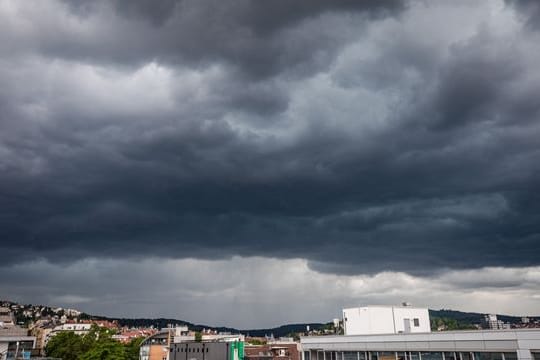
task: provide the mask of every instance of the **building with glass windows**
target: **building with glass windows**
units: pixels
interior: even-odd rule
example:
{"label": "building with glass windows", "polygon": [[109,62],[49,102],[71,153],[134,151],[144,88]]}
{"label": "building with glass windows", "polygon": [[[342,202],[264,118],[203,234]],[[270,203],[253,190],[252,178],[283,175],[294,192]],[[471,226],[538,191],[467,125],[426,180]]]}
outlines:
{"label": "building with glass windows", "polygon": [[244,342],[240,341],[190,341],[186,342],[172,344],[169,349],[170,352],[168,360],[244,360]]}
{"label": "building with glass windows", "polygon": [[302,360],[540,360],[540,329],[516,329],[512,330],[490,330],[456,331],[421,333],[407,333],[380,335],[311,336],[301,338],[302,354]]}
{"label": "building with glass windows", "polygon": [[10,327],[0,328],[0,360],[11,360],[29,357],[36,344],[36,338],[32,336],[27,336],[28,330],[15,326],[8,326]]}

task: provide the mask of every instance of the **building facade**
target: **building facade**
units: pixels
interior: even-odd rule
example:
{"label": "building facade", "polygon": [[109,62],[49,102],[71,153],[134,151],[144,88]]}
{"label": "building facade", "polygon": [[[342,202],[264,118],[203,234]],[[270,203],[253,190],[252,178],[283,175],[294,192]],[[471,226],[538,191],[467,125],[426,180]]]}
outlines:
{"label": "building facade", "polygon": [[385,334],[410,333],[425,333],[431,331],[431,327],[428,308],[417,308],[407,305],[403,306],[371,306],[343,309],[343,325],[345,335],[362,335]]}
{"label": "building facade", "polygon": [[172,335],[170,330],[165,330],[151,336],[145,339],[141,344],[139,351],[139,360],[168,360],[171,341]]}
{"label": "building facade", "polygon": [[302,352],[302,360],[540,360],[540,329],[518,329],[512,330],[455,331],[414,334],[365,335],[345,336],[329,336],[305,337],[301,338]]}
{"label": "building facade", "polygon": [[36,344],[36,338],[32,336],[27,336],[27,329],[23,329],[16,326],[9,327],[0,329],[0,360],[11,360],[27,358],[29,357]]}
{"label": "building facade", "polygon": [[170,348],[169,360],[244,360],[244,343],[240,341],[217,342],[201,342],[192,341],[186,342],[172,344]]}

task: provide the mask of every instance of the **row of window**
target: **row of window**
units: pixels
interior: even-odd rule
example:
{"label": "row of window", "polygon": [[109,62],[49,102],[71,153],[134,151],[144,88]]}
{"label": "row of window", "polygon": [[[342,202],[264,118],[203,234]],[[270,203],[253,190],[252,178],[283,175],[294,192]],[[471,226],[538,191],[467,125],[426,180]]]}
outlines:
{"label": "row of window", "polygon": [[[176,348],[177,352],[187,352],[191,353],[191,352],[195,353],[195,352],[199,353],[200,352],[204,352],[208,353],[209,352],[209,348],[188,348],[178,347]],[[170,352],[172,352],[174,351],[172,347],[170,348]]]}
{"label": "row of window", "polygon": [[316,358],[311,359],[311,353],[308,351],[304,351],[304,360],[517,360],[517,354],[514,352],[378,352],[374,351],[368,352],[347,351],[343,352],[339,351],[320,351],[316,352]]}

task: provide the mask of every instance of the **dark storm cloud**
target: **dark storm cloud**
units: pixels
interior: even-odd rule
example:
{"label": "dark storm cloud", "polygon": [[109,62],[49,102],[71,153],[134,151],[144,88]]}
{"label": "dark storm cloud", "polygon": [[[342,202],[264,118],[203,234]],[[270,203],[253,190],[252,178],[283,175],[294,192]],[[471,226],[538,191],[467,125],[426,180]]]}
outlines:
{"label": "dark storm cloud", "polygon": [[504,0],[508,5],[513,6],[519,11],[521,15],[525,20],[526,25],[532,29],[539,30],[540,28],[540,5],[537,1],[531,0]]}
{"label": "dark storm cloud", "polygon": [[355,21],[352,27],[346,28],[344,22],[350,22],[354,16],[365,20],[383,18],[390,15],[397,14],[405,8],[404,0],[364,1],[341,0],[335,1],[316,1],[302,0],[291,3],[287,1],[262,1],[240,0],[232,4],[213,0],[200,1],[184,0],[169,0],[157,3],[145,0],[131,1],[103,1],[90,5],[86,2],[75,1],[64,1],[72,13],[85,21],[97,20],[103,26],[92,36],[83,33],[80,38],[67,32],[64,39],[45,36],[39,43],[40,50],[50,55],[108,63],[138,65],[156,59],[162,62],[176,65],[187,62],[199,67],[211,63],[224,62],[245,76],[260,78],[267,77],[286,71],[296,76],[311,73],[327,65],[342,45],[363,29],[364,21]]}
{"label": "dark storm cloud", "polygon": [[[218,1],[208,0],[202,5],[209,18],[214,11],[219,12],[226,8],[230,8],[236,24],[240,26],[245,26],[258,32],[272,32],[278,29],[295,23],[303,19],[315,16],[325,12],[366,11],[375,15],[382,16],[387,13],[402,9],[404,5],[404,0],[382,0],[378,1],[372,0],[361,1],[345,0],[328,1],[322,0],[300,0],[292,3],[284,0],[280,0],[269,2],[263,2],[247,0],[241,0],[234,4],[224,4]],[[191,0],[165,0],[158,3],[150,0],[137,0],[133,1],[123,0],[113,0],[112,3],[118,14],[129,17],[134,16],[148,20],[155,25],[161,25],[173,16],[179,6],[181,11],[185,11],[190,5],[201,6],[199,2]],[[64,0],[74,10],[80,12],[83,8],[85,14],[95,9],[95,5],[90,5],[86,2],[78,0]],[[213,18],[214,20],[225,21],[226,19]]]}
{"label": "dark storm cloud", "polygon": [[[523,22],[510,35],[498,34],[479,18],[471,20],[474,30],[450,39],[443,29],[421,29],[419,18],[434,19],[446,10],[416,2],[410,9],[395,2],[297,2],[284,12],[281,2],[238,2],[228,6],[210,1],[167,2],[149,11],[150,2],[117,2],[84,8],[72,2],[64,16],[79,18],[85,25],[78,37],[68,34],[70,22],[59,32],[64,38],[54,39],[38,34],[39,46],[12,27],[8,33],[24,42],[2,61],[0,103],[4,105],[0,118],[0,248],[9,263],[44,257],[54,263],[89,257],[115,257],[227,258],[233,255],[304,258],[318,271],[352,273],[397,270],[426,274],[441,269],[539,265],[540,237],[540,152],[537,95],[540,81],[535,74],[539,46]],[[104,26],[110,38],[94,38]],[[457,15],[476,13],[466,7]],[[513,45],[507,38],[521,39]]]}

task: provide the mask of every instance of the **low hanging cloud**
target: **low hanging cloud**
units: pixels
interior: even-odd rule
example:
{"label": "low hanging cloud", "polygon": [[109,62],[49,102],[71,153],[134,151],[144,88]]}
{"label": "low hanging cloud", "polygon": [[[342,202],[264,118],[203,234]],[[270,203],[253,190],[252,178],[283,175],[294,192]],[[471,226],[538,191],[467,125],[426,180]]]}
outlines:
{"label": "low hanging cloud", "polygon": [[536,5],[522,1],[442,2],[404,1],[299,1],[291,5],[243,0],[227,6],[217,1],[99,1],[91,3],[76,1],[1,1],[0,6],[0,227],[0,251],[3,255],[2,272],[37,260],[53,266],[80,266],[87,258],[129,261],[150,257],[166,261],[189,259],[224,261],[236,256],[302,260],[312,272],[351,276],[375,276],[389,271],[427,278],[437,276],[452,283],[452,271],[532,268],[540,265],[540,122],[539,89],[540,33],[524,10]]}
{"label": "low hanging cloud", "polygon": [[[310,269],[306,261],[301,259],[235,258],[228,260],[211,261],[192,259],[157,261],[148,258],[142,261],[91,259],[81,260],[64,267],[42,261],[17,265],[7,270],[3,290],[17,294],[17,300],[23,302],[51,304],[80,309],[90,313],[134,317],[169,317],[210,325],[222,325],[245,329],[278,326],[286,323],[327,322],[339,317],[341,308],[366,304],[397,304],[407,300],[418,306],[428,306],[432,309],[457,308],[469,311],[504,313],[518,315],[536,315],[540,282],[540,268],[484,268],[476,270],[458,270],[431,277],[417,277],[401,272],[384,272],[374,275],[351,276],[319,273]],[[236,313],[242,308],[242,316],[229,316]],[[518,296],[520,300],[518,309],[514,301]]]}

